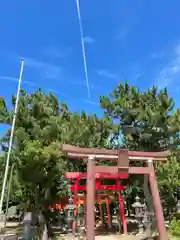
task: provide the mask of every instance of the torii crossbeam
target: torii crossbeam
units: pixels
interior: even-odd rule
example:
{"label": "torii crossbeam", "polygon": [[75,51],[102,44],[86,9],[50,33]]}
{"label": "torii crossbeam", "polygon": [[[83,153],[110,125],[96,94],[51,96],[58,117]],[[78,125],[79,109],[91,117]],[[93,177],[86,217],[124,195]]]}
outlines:
{"label": "torii crossbeam", "polygon": [[[106,174],[111,173],[116,174],[120,173],[133,174],[140,174],[147,175],[148,177],[151,192],[153,201],[156,218],[158,231],[159,231],[160,240],[168,240],[164,219],[163,212],[158,189],[153,162],[154,161],[166,161],[169,155],[169,151],[161,152],[140,152],[130,151],[127,149],[118,149],[114,150],[91,148],[83,148],[77,147],[70,145],[63,145],[62,150],[71,158],[84,159],[88,159],[87,164],[87,212],[86,216],[87,234],[87,240],[94,240],[95,236],[94,225],[95,217],[94,213],[95,193],[95,174]],[[94,162],[99,160],[108,160],[116,162],[116,166],[104,166],[100,165],[96,166]],[[129,161],[141,161],[146,163],[146,167],[133,167],[129,166]]]}

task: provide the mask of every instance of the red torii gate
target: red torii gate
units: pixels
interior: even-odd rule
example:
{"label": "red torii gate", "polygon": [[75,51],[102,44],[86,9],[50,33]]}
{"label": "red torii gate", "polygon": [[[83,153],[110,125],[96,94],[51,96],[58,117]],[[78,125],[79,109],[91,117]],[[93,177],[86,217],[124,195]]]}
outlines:
{"label": "red torii gate", "polygon": [[[127,149],[118,149],[110,150],[106,149],[88,148],[83,148],[77,147],[70,145],[63,145],[62,150],[67,153],[68,156],[72,158],[83,159],[88,159],[87,166],[87,211],[86,216],[87,236],[87,240],[94,240],[95,236],[94,225],[95,217],[94,213],[95,193],[95,173],[110,173],[115,174],[119,173],[138,174],[142,174],[148,176],[149,183],[153,201],[156,218],[158,231],[159,231],[160,240],[168,240],[164,219],[163,212],[158,189],[157,184],[154,167],[153,165],[153,161],[166,161],[169,154],[169,151],[161,152],[140,152],[130,151]],[[100,159],[113,161],[117,162],[117,166],[109,166],[95,165],[95,160],[102,160]],[[134,161],[144,161],[147,165],[144,167],[133,167],[129,166],[129,160]]]}

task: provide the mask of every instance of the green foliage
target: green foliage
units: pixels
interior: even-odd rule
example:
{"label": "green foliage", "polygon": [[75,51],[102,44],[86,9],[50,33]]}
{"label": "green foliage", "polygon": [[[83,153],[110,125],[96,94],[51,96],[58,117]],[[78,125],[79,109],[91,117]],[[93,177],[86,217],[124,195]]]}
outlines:
{"label": "green foliage", "polygon": [[162,164],[158,165],[157,174],[158,172],[158,181],[161,186],[165,185],[166,187],[171,188],[176,188],[180,187],[180,163],[179,152],[176,152],[172,153],[170,157],[169,157],[167,162]]}
{"label": "green foliage", "polygon": [[175,219],[176,217],[176,220],[180,220],[180,213],[175,213],[174,216]]}
{"label": "green foliage", "polygon": [[180,219],[173,218],[173,220],[171,222],[169,230],[170,230],[171,234],[175,236],[180,237]]}
{"label": "green foliage", "polygon": [[[172,111],[174,104],[172,98],[168,97],[167,89],[161,90],[159,93],[156,87],[149,89],[145,92],[140,92],[140,90],[133,86],[130,86],[127,82],[124,84],[119,84],[115,90],[111,93],[109,97],[101,97],[101,105],[104,110],[106,115],[111,117],[117,121],[118,121],[125,138],[126,145],[129,149],[133,150],[150,151],[157,151],[167,146],[167,142],[169,139],[169,121],[170,115],[168,114]],[[164,145],[162,148],[162,143]]]}
{"label": "green foliage", "polygon": [[179,151],[175,151],[177,152],[173,152],[166,163],[159,164],[156,169],[158,180],[159,190],[161,194],[161,199],[165,208],[169,210],[168,211],[169,215],[174,213],[176,204],[177,202],[180,198],[180,164]]}
{"label": "green foliage", "polygon": [[[164,205],[169,208],[173,208],[175,203],[180,196],[179,188],[180,186],[180,166],[179,149],[178,151],[179,143],[180,121],[180,108],[174,114],[172,113],[174,105],[173,99],[168,96],[168,93],[166,88],[160,91],[154,86],[146,91],[142,92],[134,86],[130,86],[127,81],[123,84],[119,84],[108,97],[101,97],[100,102],[106,116],[111,117],[118,125],[123,135],[126,147],[131,150],[142,151],[159,151],[169,149],[173,150],[173,154],[168,160],[166,164],[156,164],[156,168],[158,179],[159,187]],[[138,192],[142,187],[142,179],[136,176],[131,176],[129,180],[129,186],[126,192],[126,196],[129,200],[133,192]],[[119,132],[116,132],[115,137],[119,138]],[[137,184],[134,184],[135,180]]]}
{"label": "green foliage", "polygon": [[[63,143],[73,144],[77,146],[96,147],[105,147],[108,137],[113,130],[112,120],[107,117],[100,119],[95,115],[88,115],[84,112],[80,113],[74,113],[69,110],[67,105],[63,103],[59,103],[58,99],[51,93],[47,95],[41,89],[31,94],[21,90],[17,115],[16,124],[14,135],[13,147],[10,162],[10,167],[15,162],[15,170],[13,174],[13,181],[12,185],[13,193],[10,200],[28,207],[33,208],[37,212],[41,211],[47,219],[48,205],[58,201],[62,197],[68,195],[68,182],[64,175],[65,171],[83,171],[87,165],[83,162],[68,159],[61,151],[61,147]],[[0,105],[0,123],[11,125],[12,121],[13,112],[7,108],[5,101],[1,98]],[[10,133],[10,128],[0,141],[6,157],[6,152],[8,148]],[[0,170],[4,168],[4,157],[0,163]],[[14,106],[16,98],[14,95],[12,98],[12,105]]]}

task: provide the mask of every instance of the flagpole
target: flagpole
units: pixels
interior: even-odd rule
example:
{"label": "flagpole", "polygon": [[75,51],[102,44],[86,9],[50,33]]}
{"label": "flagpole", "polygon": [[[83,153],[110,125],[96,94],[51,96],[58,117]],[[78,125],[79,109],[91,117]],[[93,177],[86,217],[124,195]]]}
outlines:
{"label": "flagpole", "polygon": [[24,58],[22,58],[21,63],[20,73],[19,78],[17,91],[16,98],[14,113],[12,124],[11,132],[9,142],[9,146],[6,160],[6,164],[4,176],[3,182],[1,195],[0,202],[0,215],[2,212],[3,202],[4,198],[6,185],[8,174],[10,158],[12,146],[14,133],[15,126],[17,113],[18,108],[19,98],[21,86],[22,78],[24,67]]}

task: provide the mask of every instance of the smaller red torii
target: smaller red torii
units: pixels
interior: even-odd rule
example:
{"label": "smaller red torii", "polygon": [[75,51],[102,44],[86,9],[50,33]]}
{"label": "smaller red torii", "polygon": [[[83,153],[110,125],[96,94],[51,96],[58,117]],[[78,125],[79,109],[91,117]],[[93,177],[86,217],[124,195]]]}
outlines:
{"label": "smaller red torii", "polygon": [[[95,190],[106,190],[117,191],[118,198],[119,202],[119,211],[122,221],[123,229],[124,233],[127,233],[127,225],[126,218],[124,212],[124,199],[122,195],[121,197],[120,191],[125,189],[127,187],[125,186],[120,184],[120,179],[127,179],[128,177],[128,173],[96,173],[95,176],[96,181],[95,182]],[[73,191],[74,191],[74,204],[76,204],[78,199],[78,191],[85,191],[87,190],[87,186],[85,185],[79,185],[79,180],[82,179],[86,179],[87,177],[87,173],[83,172],[66,172],[65,175],[67,179],[71,179],[75,180],[75,183],[72,185],[70,185],[70,190]],[[116,180],[116,184],[114,185],[109,185],[101,184],[101,179],[114,179]],[[75,234],[76,225],[76,221],[74,221],[73,226],[73,231]],[[110,227],[111,223],[110,221],[109,210],[108,212],[108,224]],[[75,211],[75,216],[79,215],[78,214],[78,208],[76,208]],[[107,200],[107,204],[108,206],[108,202]]]}

